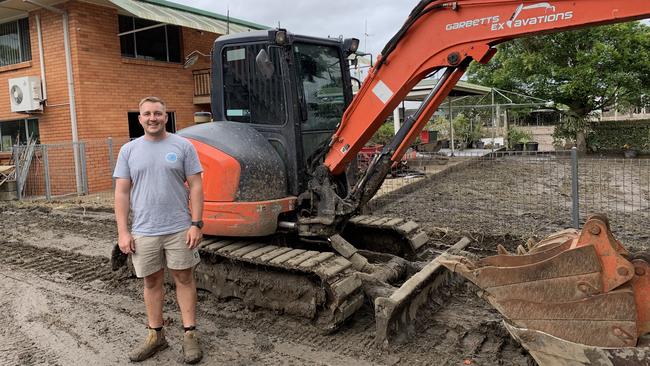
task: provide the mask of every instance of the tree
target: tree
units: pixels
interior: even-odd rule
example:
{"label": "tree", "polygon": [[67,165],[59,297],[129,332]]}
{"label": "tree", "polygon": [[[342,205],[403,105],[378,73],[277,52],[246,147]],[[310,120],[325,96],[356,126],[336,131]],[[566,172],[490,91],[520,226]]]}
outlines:
{"label": "tree", "polygon": [[369,145],[383,145],[387,144],[391,141],[394,136],[394,127],[392,122],[385,122],[377,131],[372,137],[369,141]]}
{"label": "tree", "polygon": [[519,92],[550,100],[568,107],[566,122],[556,130],[558,137],[575,139],[579,147],[585,149],[584,138],[588,128],[588,116],[595,111],[615,106],[640,105],[642,96],[650,91],[650,27],[638,22],[632,22],[520,39],[499,45],[497,54],[487,66],[474,64],[468,71],[469,81]]}

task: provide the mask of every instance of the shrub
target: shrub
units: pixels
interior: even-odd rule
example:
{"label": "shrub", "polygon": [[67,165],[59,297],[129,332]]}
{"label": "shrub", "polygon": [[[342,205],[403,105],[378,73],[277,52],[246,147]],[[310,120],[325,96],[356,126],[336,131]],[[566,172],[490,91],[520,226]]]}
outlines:
{"label": "shrub", "polygon": [[369,142],[370,145],[384,145],[391,141],[394,135],[394,127],[392,122],[385,122],[372,137]]}
{"label": "shrub", "polygon": [[515,126],[509,126],[507,134],[508,146],[511,150],[515,144],[522,143],[526,143],[532,141],[532,136],[527,132]]}

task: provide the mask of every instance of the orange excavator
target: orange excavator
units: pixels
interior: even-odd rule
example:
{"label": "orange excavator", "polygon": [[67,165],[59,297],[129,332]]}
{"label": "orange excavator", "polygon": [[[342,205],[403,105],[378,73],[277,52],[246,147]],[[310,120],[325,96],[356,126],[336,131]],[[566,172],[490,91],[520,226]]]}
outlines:
{"label": "orange excavator", "polygon": [[[420,259],[420,251],[428,238],[416,224],[399,218],[381,218],[360,215],[360,209],[376,194],[394,163],[399,160],[472,62],[487,63],[496,52],[495,45],[516,38],[650,17],[650,0],[557,0],[553,1],[477,0],[441,1],[423,0],[413,9],[402,27],[386,46],[354,97],[347,63],[358,47],[358,39],[325,39],[292,34],[282,29],[235,34],[217,38],[212,53],[212,122],[196,125],[178,132],[194,144],[204,168],[203,181],[205,193],[204,232],[208,238],[199,246],[204,259],[197,269],[198,284],[221,297],[237,297],[253,305],[312,318],[325,327],[334,328],[351,316],[368,298],[375,307],[378,343],[383,344],[408,331],[419,307],[441,281],[444,265],[467,277],[491,294],[490,301],[502,312],[515,336],[525,344],[553,345],[555,350],[531,351],[540,363],[548,362],[570,344],[589,349],[580,355],[556,356],[583,363],[590,360],[585,354],[605,353],[608,360],[650,360],[650,348],[639,343],[648,329],[650,287],[647,256],[631,257],[613,237],[603,217],[590,221],[582,233],[569,233],[524,255],[489,258],[475,262],[453,255],[468,244],[462,240],[443,255],[427,262]],[[347,173],[357,154],[418,81],[438,71],[442,76],[415,114],[406,119],[396,135],[372,161],[359,179]],[[590,337],[575,336],[581,332],[590,332]],[[590,267],[584,274],[576,268]],[[566,271],[581,272],[563,276]]]}

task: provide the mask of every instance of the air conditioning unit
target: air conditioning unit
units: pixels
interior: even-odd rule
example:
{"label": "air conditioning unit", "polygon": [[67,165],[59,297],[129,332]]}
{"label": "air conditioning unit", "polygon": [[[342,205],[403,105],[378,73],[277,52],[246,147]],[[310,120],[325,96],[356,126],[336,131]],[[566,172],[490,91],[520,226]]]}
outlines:
{"label": "air conditioning unit", "polygon": [[39,77],[35,76],[26,76],[28,77],[23,77],[8,79],[11,108],[11,112],[21,112],[42,111],[42,100],[41,81]]}

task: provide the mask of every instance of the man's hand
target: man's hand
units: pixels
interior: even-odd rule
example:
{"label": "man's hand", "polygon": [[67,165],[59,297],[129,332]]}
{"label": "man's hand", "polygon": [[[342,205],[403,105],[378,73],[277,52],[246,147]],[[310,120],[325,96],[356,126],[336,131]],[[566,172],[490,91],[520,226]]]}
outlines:
{"label": "man's hand", "polygon": [[124,234],[118,235],[118,244],[121,251],[126,254],[135,253],[135,242],[133,237],[130,233],[126,233]]}
{"label": "man's hand", "polygon": [[188,247],[188,248],[192,249],[198,246],[198,245],[202,240],[202,234],[201,229],[200,229],[196,226],[192,225],[187,232],[186,239],[186,243]]}

